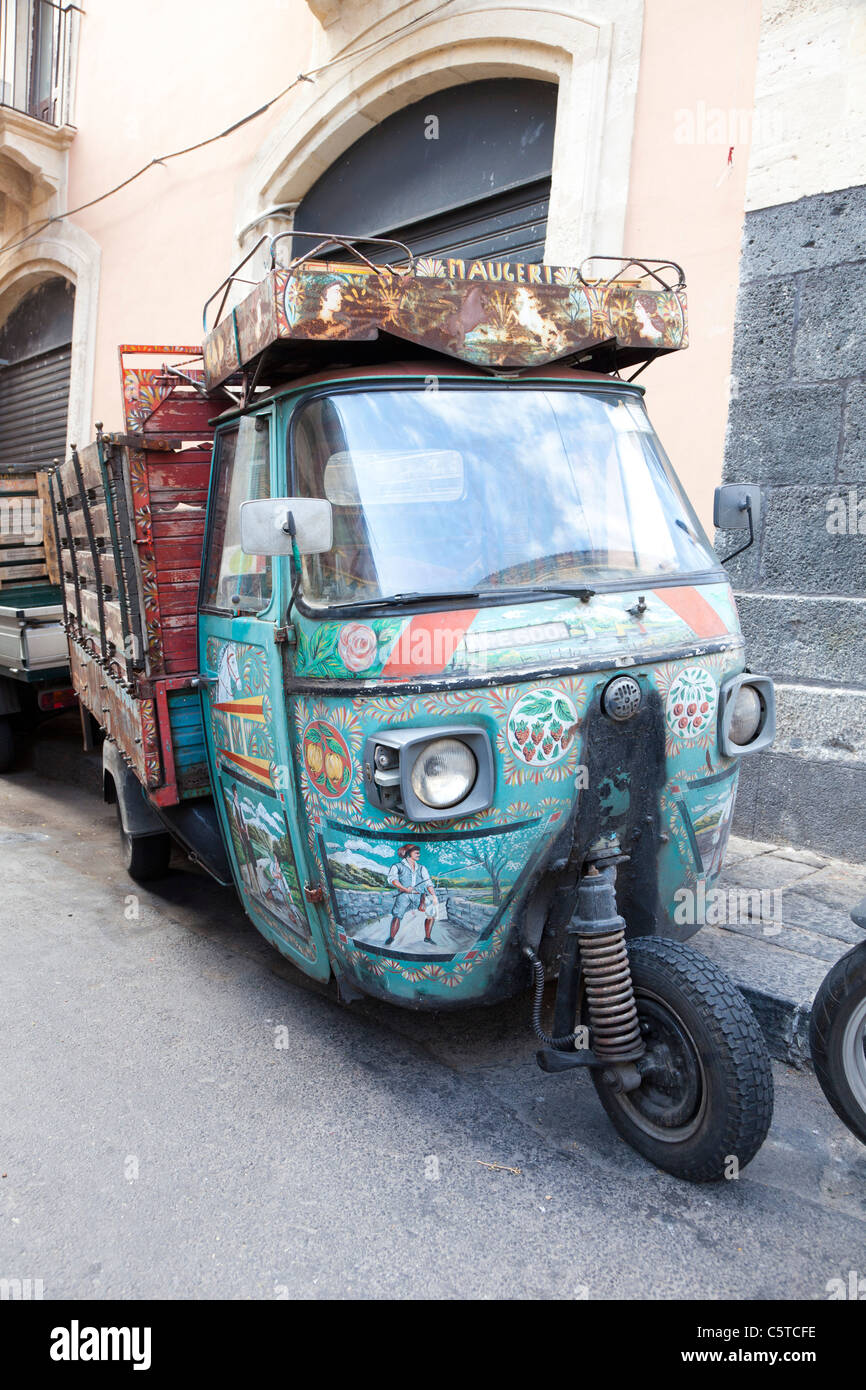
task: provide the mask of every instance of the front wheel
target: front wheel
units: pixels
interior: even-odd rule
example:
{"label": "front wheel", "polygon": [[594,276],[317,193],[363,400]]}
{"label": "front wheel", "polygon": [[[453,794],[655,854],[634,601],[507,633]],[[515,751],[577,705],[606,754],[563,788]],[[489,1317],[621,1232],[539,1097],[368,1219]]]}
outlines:
{"label": "front wheel", "polygon": [[657,1167],[683,1179],[701,1182],[736,1176],[760,1148],[771,1125],[774,1081],[763,1036],[748,1003],[727,976],[700,953],[673,940],[643,937],[627,943],[639,1022],[646,1050],[636,1064],[642,1082],[635,1089],[617,1091],[597,1068],[591,1071],[601,1103],[621,1137]]}
{"label": "front wheel", "polygon": [[862,1142],[866,1144],[866,941],[854,947],[835,964],[824,979],[813,1004],[810,1022],[810,1047],[816,1075],[827,1099],[839,1117]]}

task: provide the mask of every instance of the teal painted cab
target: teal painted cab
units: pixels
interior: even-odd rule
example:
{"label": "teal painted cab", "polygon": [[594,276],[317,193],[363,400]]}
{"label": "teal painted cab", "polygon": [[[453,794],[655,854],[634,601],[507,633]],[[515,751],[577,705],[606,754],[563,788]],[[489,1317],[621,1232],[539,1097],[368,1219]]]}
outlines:
{"label": "teal painted cab", "polygon": [[[574,899],[575,865],[590,847],[608,841],[622,850],[616,893],[630,935],[690,936],[689,898],[720,871],[731,823],[741,748],[719,737],[727,699],[744,667],[743,645],[730,587],[649,425],[637,387],[550,371],[510,383],[440,366],[435,377],[419,368],[337,371],[301,383],[221,425],[217,435],[199,623],[199,653],[208,760],[238,890],[258,930],[309,974],[413,1006],[439,1008],[494,1000],[526,986],[522,944],[536,946],[554,968]],[[326,499],[333,529],[327,549],[248,555],[240,543],[240,505],[269,499]]]}

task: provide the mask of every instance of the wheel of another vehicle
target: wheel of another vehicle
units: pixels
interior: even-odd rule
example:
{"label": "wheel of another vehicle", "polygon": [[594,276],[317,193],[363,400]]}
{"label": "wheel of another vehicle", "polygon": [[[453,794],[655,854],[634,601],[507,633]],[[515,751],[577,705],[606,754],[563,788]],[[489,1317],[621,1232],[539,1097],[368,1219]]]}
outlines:
{"label": "wheel of another vehicle", "polygon": [[14,736],[9,718],[0,718],[0,773],[4,773],[10,770],[13,765],[15,756],[15,749]]}
{"label": "wheel of another vehicle", "polygon": [[813,1003],[810,1022],[810,1047],[817,1077],[827,1099],[838,1116],[862,1142],[866,1144],[866,941],[844,955],[827,974]]}
{"label": "wheel of another vehicle", "polygon": [[145,835],[134,835],[124,831],[118,806],[118,823],[123,850],[125,867],[130,877],[139,882],[145,882],[165,877],[169,871],[172,843],[170,835],[166,833],[160,833]]}
{"label": "wheel of another vehicle", "polygon": [[646,1051],[636,1064],[642,1083],[632,1091],[616,1091],[596,1067],[591,1072],[601,1103],[621,1137],[657,1167],[686,1180],[703,1182],[736,1176],[759,1150],[769,1130],[773,1109],[773,1081],[769,1057],[761,1030],[746,1000],[725,973],[694,949],[669,939],[646,937],[629,941],[628,951],[640,1027]]}

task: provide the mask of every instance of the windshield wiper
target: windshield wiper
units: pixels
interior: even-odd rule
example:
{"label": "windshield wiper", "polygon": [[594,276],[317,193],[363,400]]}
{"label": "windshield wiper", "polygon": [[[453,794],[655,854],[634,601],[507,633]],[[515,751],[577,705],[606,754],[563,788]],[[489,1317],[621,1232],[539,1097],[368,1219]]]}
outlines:
{"label": "windshield wiper", "polygon": [[413,592],[403,592],[378,598],[346,602],[346,606],[355,609],[366,610],[392,605],[401,607],[415,604],[495,598],[518,600],[526,596],[557,595],[573,595],[588,603],[596,591],[585,586],[557,584],[536,586],[499,586],[481,590]]}
{"label": "windshield wiper", "polygon": [[401,606],[412,605],[424,602],[440,602],[448,600],[468,600],[480,598],[478,591],[472,590],[459,591],[403,592],[391,595],[384,595],[376,599],[352,600],[346,601],[345,606],[360,609],[384,607],[391,605]]}
{"label": "windshield wiper", "polygon": [[596,591],[588,586],[563,584],[525,586],[516,585],[510,586],[498,586],[482,591],[484,595],[499,595],[518,598],[522,595],[571,595],[579,597],[582,602],[587,602],[595,595]]}

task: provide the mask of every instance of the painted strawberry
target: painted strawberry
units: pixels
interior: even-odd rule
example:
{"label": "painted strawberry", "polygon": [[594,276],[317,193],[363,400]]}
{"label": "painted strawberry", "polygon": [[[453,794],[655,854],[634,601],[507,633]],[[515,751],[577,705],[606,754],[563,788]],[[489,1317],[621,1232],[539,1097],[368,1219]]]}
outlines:
{"label": "painted strawberry", "polygon": [[529,730],[527,726],[522,725],[514,728],[514,736],[519,745],[523,746],[529,737]]}
{"label": "painted strawberry", "polygon": [[573,735],[571,731],[567,730],[562,734],[561,741],[561,747],[563,751],[567,749],[572,741]]}
{"label": "painted strawberry", "polygon": [[532,738],[535,745],[539,744],[542,740],[544,736],[544,730],[543,726],[539,724],[535,724],[532,728]]}
{"label": "painted strawberry", "polygon": [[550,734],[554,741],[558,741],[562,733],[562,726],[559,722],[555,722],[551,725]]}
{"label": "painted strawberry", "polygon": [[530,761],[534,758],[536,750],[534,746],[529,742],[522,750],[523,756],[525,760]]}
{"label": "painted strawberry", "polygon": [[552,739],[548,737],[544,741],[542,745],[542,750],[545,756],[550,756],[554,747],[554,743]]}

